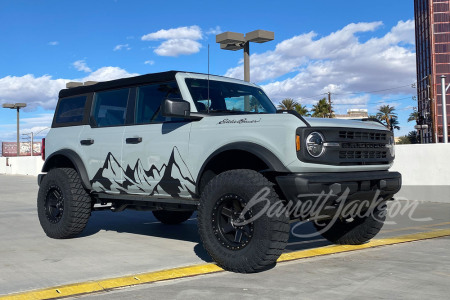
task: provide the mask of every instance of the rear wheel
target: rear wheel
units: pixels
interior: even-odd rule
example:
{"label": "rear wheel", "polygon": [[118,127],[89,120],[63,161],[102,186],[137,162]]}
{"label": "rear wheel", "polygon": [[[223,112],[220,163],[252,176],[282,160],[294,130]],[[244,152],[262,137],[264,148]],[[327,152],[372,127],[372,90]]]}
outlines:
{"label": "rear wheel", "polygon": [[194,211],[175,211],[161,210],[157,210],[152,212],[156,219],[165,224],[172,225],[178,224],[182,223],[186,221],[192,216]]}
{"label": "rear wheel", "polygon": [[38,217],[41,225],[45,233],[52,238],[61,239],[75,237],[84,230],[90,216],[91,210],[91,199],[81,183],[79,176],[75,170],[70,168],[57,168],[49,171],[42,181],[39,190],[37,204]]}
{"label": "rear wheel", "polygon": [[325,221],[314,221],[313,223],[316,228],[324,238],[333,243],[338,244],[358,245],[363,244],[369,241],[379,233],[384,223],[386,216],[386,204],[382,203],[376,207],[364,217],[358,217],[352,218],[331,220]]}
{"label": "rear wheel", "polygon": [[[266,209],[274,205],[283,205],[275,192],[271,183],[263,176],[257,172],[250,170],[232,170],[220,174],[213,178],[207,185],[201,196],[198,214],[198,226],[203,245],[212,258],[224,269],[236,272],[247,273],[260,271],[274,264],[285,248],[289,237],[289,219],[285,214],[269,216]],[[249,204],[256,194],[260,200]]]}

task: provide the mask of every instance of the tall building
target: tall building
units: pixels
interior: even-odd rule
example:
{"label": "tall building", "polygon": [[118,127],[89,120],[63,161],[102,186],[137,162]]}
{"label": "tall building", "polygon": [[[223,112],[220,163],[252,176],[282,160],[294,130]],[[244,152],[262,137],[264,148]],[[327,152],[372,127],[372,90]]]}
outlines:
{"label": "tall building", "polygon": [[[447,75],[446,84],[450,83],[450,0],[414,0],[416,33],[417,77],[418,111],[420,116],[423,117],[423,124],[428,125],[428,130],[424,131],[424,143],[443,142],[442,102],[441,85],[441,75]],[[450,120],[450,89],[447,93],[447,120]]]}

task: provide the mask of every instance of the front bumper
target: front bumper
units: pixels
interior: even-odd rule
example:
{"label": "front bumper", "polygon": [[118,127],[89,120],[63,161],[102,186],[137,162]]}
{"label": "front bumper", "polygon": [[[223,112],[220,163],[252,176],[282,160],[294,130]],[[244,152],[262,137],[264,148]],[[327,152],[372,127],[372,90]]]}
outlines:
{"label": "front bumper", "polygon": [[[342,202],[349,204],[357,202],[366,201],[373,203],[382,200],[388,200],[401,189],[401,174],[397,172],[379,171],[371,171],[369,172],[324,173],[296,173],[278,176],[276,180],[285,200],[296,202],[304,202],[308,200],[321,201],[325,201],[328,208],[332,207],[336,207]],[[329,215],[333,214],[333,210],[329,208]]]}

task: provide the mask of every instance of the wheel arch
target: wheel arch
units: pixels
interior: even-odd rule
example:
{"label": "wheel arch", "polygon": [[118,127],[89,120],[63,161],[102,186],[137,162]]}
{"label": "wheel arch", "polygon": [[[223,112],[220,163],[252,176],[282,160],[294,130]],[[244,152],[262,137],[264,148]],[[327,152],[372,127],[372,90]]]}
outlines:
{"label": "wheel arch", "polygon": [[[196,192],[198,196],[200,194],[202,178],[208,170],[218,170],[221,172],[233,169],[243,169],[248,168],[256,171],[279,172],[284,173],[289,171],[276,155],[266,148],[260,145],[250,142],[235,142],[221,147],[212,153],[204,162],[197,176],[196,185]],[[241,168],[239,164],[227,164],[227,166],[217,166],[216,164],[233,155],[239,155],[242,164]],[[210,177],[207,181],[211,179]]]}
{"label": "wheel arch", "polygon": [[62,149],[51,154],[46,160],[42,168],[42,172],[47,172],[54,168],[58,168],[65,167],[74,168],[79,175],[82,182],[83,187],[88,190],[92,190],[92,186],[91,186],[87,172],[83,162],[79,155],[75,151],[68,149]]}

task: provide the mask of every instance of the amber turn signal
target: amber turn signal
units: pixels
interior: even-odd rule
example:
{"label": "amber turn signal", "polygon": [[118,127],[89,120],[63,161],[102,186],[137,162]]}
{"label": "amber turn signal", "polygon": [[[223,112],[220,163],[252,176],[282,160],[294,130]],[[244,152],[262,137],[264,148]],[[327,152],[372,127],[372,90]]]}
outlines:
{"label": "amber turn signal", "polygon": [[300,136],[298,135],[296,135],[296,151],[300,151]]}

